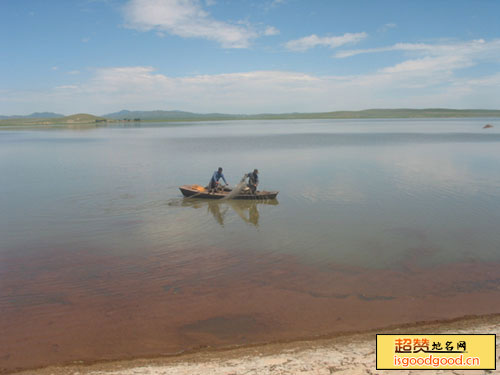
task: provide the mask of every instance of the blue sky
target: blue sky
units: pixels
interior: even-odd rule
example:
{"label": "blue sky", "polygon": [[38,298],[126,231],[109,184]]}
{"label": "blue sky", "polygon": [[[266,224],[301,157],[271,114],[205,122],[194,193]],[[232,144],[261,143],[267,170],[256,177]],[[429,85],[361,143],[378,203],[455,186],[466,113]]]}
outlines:
{"label": "blue sky", "polygon": [[46,111],[68,114],[81,112],[103,114],[125,109],[136,110],[173,109],[197,112],[252,113],[307,112],[407,107],[491,108],[500,110],[500,0],[461,1],[401,1],[200,0],[1,0],[0,5],[0,114],[9,115]]}

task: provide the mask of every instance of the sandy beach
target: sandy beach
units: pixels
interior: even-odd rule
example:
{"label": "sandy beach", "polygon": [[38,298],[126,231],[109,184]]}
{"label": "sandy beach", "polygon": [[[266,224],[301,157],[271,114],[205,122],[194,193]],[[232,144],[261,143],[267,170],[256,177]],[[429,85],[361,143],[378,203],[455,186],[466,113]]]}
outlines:
{"label": "sandy beach", "polygon": [[[383,330],[352,334],[314,340],[283,343],[277,343],[224,350],[212,350],[208,349],[195,353],[176,356],[89,364],[75,364],[57,367],[50,367],[18,373],[20,375],[172,375],[205,374],[231,375],[242,374],[312,374],[319,375],[326,374],[429,374],[429,371],[384,371],[376,370],[375,361],[375,333],[462,333],[466,334],[489,333],[500,334],[500,314],[481,317],[470,317],[453,321],[411,325]],[[500,374],[499,368],[500,338],[497,337],[496,345],[497,351],[497,370],[474,370],[470,371],[448,370],[449,371],[437,370],[435,374]]]}

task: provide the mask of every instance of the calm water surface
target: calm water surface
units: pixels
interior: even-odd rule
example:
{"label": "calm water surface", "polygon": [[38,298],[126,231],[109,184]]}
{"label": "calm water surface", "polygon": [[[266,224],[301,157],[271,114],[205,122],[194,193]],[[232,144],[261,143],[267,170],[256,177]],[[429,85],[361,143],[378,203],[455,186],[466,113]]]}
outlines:
{"label": "calm water surface", "polygon": [[[500,311],[490,300],[500,298],[500,230],[500,119],[427,120],[337,120],[237,121],[167,124],[81,129],[5,129],[0,132],[0,305],[3,315],[5,353],[0,368],[26,367],[76,359],[100,359],[168,353],[205,345],[241,344],[422,320]],[[230,185],[235,185],[244,173],[259,168],[262,189],[281,191],[276,202],[211,202],[182,198],[178,186],[191,183],[206,184],[214,170],[221,165]],[[44,349],[39,359],[30,352],[37,341]],[[426,308],[427,313],[408,313],[410,307]],[[110,341],[102,348],[93,341],[100,337]],[[493,129],[481,129],[486,122],[496,125]],[[372,310],[387,320],[362,312]],[[447,315],[445,305],[456,307]],[[93,333],[89,321],[97,322]],[[470,303],[481,310],[468,310]],[[28,321],[29,329],[19,330]]]}
{"label": "calm water surface", "polygon": [[[438,262],[470,259],[500,260],[498,223],[500,212],[500,128],[481,130],[484,120],[408,120],[308,121],[251,121],[202,123],[80,130],[4,131],[0,133],[1,203],[0,251],[31,254],[55,247],[70,249],[85,246],[122,254],[160,250],[164,247],[218,246],[242,251],[291,253],[312,262],[330,260],[371,267],[388,267],[399,262],[408,248],[426,245],[440,250],[421,261]],[[230,184],[235,185],[244,173],[258,167],[261,172],[261,188],[281,191],[276,202],[257,204],[183,202],[177,186],[193,183],[206,184],[217,166],[222,166]],[[375,245],[378,257],[372,257]]]}

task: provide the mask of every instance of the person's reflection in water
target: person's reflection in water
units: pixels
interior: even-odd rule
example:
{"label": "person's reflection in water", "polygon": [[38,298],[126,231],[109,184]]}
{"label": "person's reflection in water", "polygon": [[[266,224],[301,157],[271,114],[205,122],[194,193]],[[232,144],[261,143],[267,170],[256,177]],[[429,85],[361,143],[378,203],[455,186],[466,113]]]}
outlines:
{"label": "person's reflection in water", "polygon": [[228,210],[227,206],[224,211],[221,212],[220,207],[220,203],[218,202],[208,202],[207,208],[208,210],[213,216],[218,223],[222,226],[224,226],[224,217]]}
{"label": "person's reflection in water", "polygon": [[228,202],[241,219],[245,221],[246,223],[251,224],[258,227],[259,223],[260,216],[259,211],[257,205],[260,204],[277,204],[277,201],[271,203],[271,202],[244,201],[243,200],[239,201],[233,200]]}
{"label": "person's reflection in water", "polygon": [[279,205],[277,199],[265,201],[245,200],[206,201],[198,200],[188,200],[183,201],[182,205],[191,207],[197,209],[206,206],[208,213],[209,211],[219,225],[224,226],[224,222],[230,206],[243,221],[256,227],[259,227],[260,213],[258,207],[259,204],[272,205]]}

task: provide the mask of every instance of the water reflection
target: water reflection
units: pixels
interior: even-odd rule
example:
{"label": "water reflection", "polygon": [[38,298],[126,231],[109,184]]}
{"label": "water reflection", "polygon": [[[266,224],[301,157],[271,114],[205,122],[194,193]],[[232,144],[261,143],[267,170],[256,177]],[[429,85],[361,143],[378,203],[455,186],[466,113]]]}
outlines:
{"label": "water reflection", "polygon": [[260,213],[259,212],[258,205],[278,205],[279,203],[277,199],[261,201],[245,200],[212,200],[194,199],[184,198],[181,205],[185,207],[191,207],[197,209],[206,208],[209,213],[213,216],[217,223],[223,226],[228,213],[232,210],[245,222],[256,227],[259,226]]}

